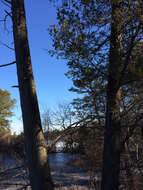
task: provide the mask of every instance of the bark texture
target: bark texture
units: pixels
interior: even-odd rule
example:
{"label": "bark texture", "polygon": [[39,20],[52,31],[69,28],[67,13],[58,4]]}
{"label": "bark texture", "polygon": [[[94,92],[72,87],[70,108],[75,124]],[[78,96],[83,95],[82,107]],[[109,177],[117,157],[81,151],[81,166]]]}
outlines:
{"label": "bark texture", "polygon": [[29,171],[30,179],[32,190],[53,190],[53,185],[51,177],[50,170],[49,166],[45,140],[43,135],[39,110],[35,86],[32,69],[30,53],[29,48],[27,31],[24,4],[24,0],[12,0],[12,10],[13,32],[15,49],[16,59],[17,71],[19,86],[21,104],[23,121],[24,127],[24,135],[26,147],[28,162]]}
{"label": "bark texture", "polygon": [[120,78],[121,56],[121,36],[122,38],[121,32],[122,10],[122,0],[112,0],[111,3],[112,9],[111,28],[110,45],[109,64],[108,73],[109,71],[108,79],[107,94],[106,115],[105,127],[104,142],[103,164],[102,178],[101,189],[104,190],[118,190],[119,188],[119,183],[120,161],[121,136],[120,115],[120,82]]}

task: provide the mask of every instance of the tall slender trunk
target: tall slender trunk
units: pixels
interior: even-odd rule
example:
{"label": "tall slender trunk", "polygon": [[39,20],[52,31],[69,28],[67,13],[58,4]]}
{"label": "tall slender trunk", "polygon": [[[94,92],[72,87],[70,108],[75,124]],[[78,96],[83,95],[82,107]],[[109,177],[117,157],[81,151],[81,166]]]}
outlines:
{"label": "tall slender trunk", "polygon": [[104,190],[118,190],[119,188],[119,183],[120,161],[120,156],[121,136],[120,115],[120,92],[121,94],[119,83],[120,76],[121,58],[121,32],[122,10],[122,1],[124,0],[112,0],[111,3],[112,9],[111,28],[110,45],[109,64],[108,73],[109,71],[108,80],[107,93],[106,114],[105,128],[104,139],[104,144],[103,163],[102,178],[101,189]]}
{"label": "tall slender trunk", "polygon": [[17,71],[19,86],[21,104],[23,121],[24,127],[24,136],[26,147],[26,152],[28,160],[29,173],[32,190],[53,190],[53,185],[51,177],[50,170],[49,166],[45,140],[43,135],[39,110],[35,86],[32,69],[30,53],[29,48],[27,31],[24,4],[24,0],[12,0],[12,10],[13,32],[15,49],[16,59]]}

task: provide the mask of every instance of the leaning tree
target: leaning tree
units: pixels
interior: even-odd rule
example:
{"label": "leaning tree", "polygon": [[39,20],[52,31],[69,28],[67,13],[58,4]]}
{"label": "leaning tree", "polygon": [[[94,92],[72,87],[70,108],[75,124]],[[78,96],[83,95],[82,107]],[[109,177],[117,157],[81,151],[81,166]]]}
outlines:
{"label": "leaning tree", "polygon": [[26,148],[26,153],[28,161],[29,174],[30,178],[30,184],[33,190],[40,190],[38,189],[45,190],[50,189],[50,190],[54,189],[51,177],[50,170],[48,162],[48,158],[46,144],[43,134],[39,110],[35,84],[33,74],[29,47],[26,20],[24,4],[24,0],[4,0],[5,3],[10,7],[10,11],[6,11],[7,15],[12,18],[13,30],[14,43],[15,49],[16,62],[18,81],[18,86],[20,94],[20,100],[21,104],[22,114],[24,129],[24,137]]}

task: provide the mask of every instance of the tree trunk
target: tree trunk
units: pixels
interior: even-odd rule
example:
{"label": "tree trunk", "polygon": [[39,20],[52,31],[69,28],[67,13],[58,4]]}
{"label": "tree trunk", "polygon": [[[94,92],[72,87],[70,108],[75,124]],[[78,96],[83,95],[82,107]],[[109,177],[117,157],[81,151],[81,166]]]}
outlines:
{"label": "tree trunk", "polygon": [[[138,183],[138,181],[134,181],[134,174],[132,174],[132,169],[133,168],[129,167],[132,163],[132,159],[131,157],[129,148],[127,143],[125,143],[125,153],[124,158],[125,156],[124,160],[126,171],[126,180],[125,178],[127,185],[128,183],[127,189],[137,190],[139,188],[136,188],[136,186]],[[137,176],[136,172],[135,175],[136,176]]]}
{"label": "tree trunk", "polygon": [[30,179],[32,190],[54,190],[53,185],[51,177],[50,170],[49,166],[45,140],[43,134],[41,123],[37,98],[35,85],[33,75],[29,48],[27,31],[24,4],[24,0],[12,0],[12,11],[13,31],[15,50],[16,58],[17,72],[19,85],[20,97],[22,112],[23,121],[24,127],[24,136],[26,147]]}
{"label": "tree trunk", "polygon": [[111,2],[112,10],[111,27],[110,44],[109,65],[108,69],[109,69],[107,92],[106,116],[105,126],[104,141],[103,165],[101,189],[104,190],[118,190],[119,188],[119,183],[120,161],[120,156],[121,136],[120,115],[120,81],[119,82],[120,78],[121,56],[121,37],[122,37],[121,33],[122,11],[122,0],[112,0]]}

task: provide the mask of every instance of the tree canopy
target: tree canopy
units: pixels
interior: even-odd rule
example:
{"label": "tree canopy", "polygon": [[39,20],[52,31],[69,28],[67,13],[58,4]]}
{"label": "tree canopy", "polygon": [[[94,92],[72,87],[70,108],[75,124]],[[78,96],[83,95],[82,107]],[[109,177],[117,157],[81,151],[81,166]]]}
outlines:
{"label": "tree canopy", "polygon": [[[53,50],[50,51],[51,54],[66,59],[69,70],[66,74],[73,82],[73,86],[71,90],[80,94],[83,94],[82,98],[75,101],[74,102],[77,108],[82,110],[84,114],[93,114],[96,120],[98,118],[103,118],[102,123],[104,126],[104,151],[103,155],[102,190],[109,189],[119,189],[120,156],[122,151],[124,139],[128,140],[128,136],[132,135],[135,127],[139,124],[138,119],[138,114],[142,107],[138,104],[135,108],[133,105],[136,101],[142,102],[141,96],[140,89],[140,85],[136,85],[138,80],[142,81],[143,75],[142,52],[143,44],[142,45],[143,19],[142,21],[143,10],[142,1],[138,0],[134,1],[128,0],[95,1],[97,0],[82,1],[72,1],[63,1],[63,4],[57,10],[57,14],[58,24],[51,27],[50,31],[53,41]],[[129,115],[135,118],[131,121]],[[126,116],[128,116],[128,124],[126,121]]]}
{"label": "tree canopy", "polygon": [[[49,29],[53,42],[53,49],[49,51],[51,55],[55,55],[58,57],[66,59],[69,70],[66,74],[68,78],[72,79],[73,85],[70,90],[82,95],[81,98],[74,99],[73,103],[76,108],[83,115],[94,115],[96,118],[101,119],[105,118],[106,100],[106,94],[108,75],[110,47],[112,4],[110,1],[100,1],[91,0],[87,1],[64,1],[62,5],[57,8],[57,16],[58,24],[52,25]],[[140,89],[135,91],[135,85],[138,89],[136,82],[142,79],[143,75],[142,52],[143,47],[142,38],[142,24],[143,26],[142,18],[143,12],[142,3],[140,0],[134,1],[121,1],[122,12],[115,16],[121,19],[119,19],[118,29],[120,33],[120,64],[118,61],[118,72],[113,73],[118,76],[118,84],[122,89],[122,94],[121,94],[123,102],[129,102],[125,105],[129,108],[129,105],[135,100],[132,95]],[[122,112],[125,108],[121,102]]]}

